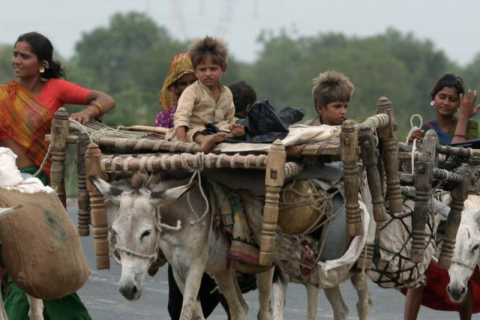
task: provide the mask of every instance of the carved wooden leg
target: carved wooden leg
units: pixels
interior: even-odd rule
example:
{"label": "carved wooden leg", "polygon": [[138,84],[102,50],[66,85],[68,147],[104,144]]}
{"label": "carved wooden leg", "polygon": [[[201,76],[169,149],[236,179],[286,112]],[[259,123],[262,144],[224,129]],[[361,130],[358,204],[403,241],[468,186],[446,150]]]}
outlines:
{"label": "carved wooden leg", "polygon": [[425,248],[425,228],[428,215],[428,201],[431,190],[433,175],[433,165],[428,157],[422,157],[415,165],[415,169],[414,184],[416,189],[415,200],[415,206],[412,218],[412,238],[413,236],[412,244],[411,261],[418,263],[422,262],[423,260]]}
{"label": "carved wooden leg", "polygon": [[266,174],[266,190],[265,203],[262,220],[262,229],[260,245],[259,264],[267,267],[273,263],[273,252],[275,248],[276,234],[278,214],[279,193],[284,181],[284,169],[286,158],[285,148],[280,140],[276,140],[271,146],[268,155]]}
{"label": "carved wooden leg", "polygon": [[389,210],[394,213],[403,211],[403,203],[400,188],[400,183],[398,175],[398,141],[396,135],[396,125],[393,113],[392,103],[386,98],[382,96],[377,103],[377,114],[384,113],[389,115],[390,120],[389,125],[378,130],[378,134],[384,162],[387,182],[387,196],[389,204]]}
{"label": "carved wooden leg", "polygon": [[361,211],[358,201],[359,185],[359,180],[357,168],[358,155],[357,151],[358,141],[358,137],[356,129],[356,123],[352,120],[347,120],[342,124],[341,139],[341,158],[344,163],[344,182],[347,222],[347,231],[349,236],[363,235],[363,229]]}
{"label": "carved wooden leg", "polygon": [[86,185],[85,166],[85,155],[87,147],[90,142],[88,135],[82,132],[79,136],[77,143],[77,165],[78,187],[78,231],[80,236],[89,236],[90,232],[89,226],[90,222],[90,201]]}
{"label": "carved wooden leg", "polygon": [[100,150],[96,144],[90,143],[87,148],[85,159],[86,172],[87,178],[87,187],[90,198],[90,203],[93,231],[94,245],[97,269],[109,269],[110,265],[109,255],[108,232],[108,224],[107,217],[103,195],[99,192],[97,190],[89,178],[91,176],[95,176],[104,179],[100,166],[102,155]]}
{"label": "carved wooden leg", "polygon": [[438,267],[444,269],[449,269],[451,262],[456,241],[456,237],[461,219],[462,212],[464,208],[464,202],[467,197],[468,188],[471,182],[471,173],[467,164],[461,166],[457,173],[462,175],[464,179],[462,184],[458,186],[451,192],[452,200],[450,207],[452,207],[447,219],[445,237],[442,244],[442,248],[438,263]]}
{"label": "carved wooden leg", "polygon": [[374,218],[376,222],[386,221],[387,219],[385,204],[382,194],[382,190],[380,176],[377,166],[377,156],[374,137],[371,131],[362,130],[359,135],[359,142],[361,149],[361,155],[363,164],[366,168],[367,178],[369,187],[372,197],[373,210]]}
{"label": "carved wooden leg", "polygon": [[69,115],[64,108],[59,108],[55,114],[55,118],[52,122],[51,137],[51,147],[52,162],[50,178],[51,187],[55,190],[63,204],[65,208],[66,206],[65,179],[65,163],[67,144],[67,139],[69,132],[69,120],[68,122]]}
{"label": "carved wooden leg", "polygon": [[373,243],[369,243],[367,242],[364,247],[360,256],[358,259],[357,263],[357,267],[361,269],[370,269],[371,267],[372,262],[374,254],[374,245]]}

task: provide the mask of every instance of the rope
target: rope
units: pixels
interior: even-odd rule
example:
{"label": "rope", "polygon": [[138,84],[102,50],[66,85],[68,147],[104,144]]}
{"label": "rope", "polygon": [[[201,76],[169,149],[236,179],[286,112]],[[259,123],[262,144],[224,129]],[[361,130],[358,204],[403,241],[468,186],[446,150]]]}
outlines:
{"label": "rope", "polygon": [[[195,214],[197,218],[196,220],[189,222],[192,226],[198,223],[204,219],[207,215],[210,209],[209,201],[208,200],[202,187],[202,183],[201,179],[200,170],[197,169],[192,176],[189,183],[192,183],[196,175],[197,177],[198,175],[198,184],[200,192],[206,204],[206,208],[202,216],[198,217],[198,216],[190,201],[190,193],[187,194],[188,203],[190,207],[190,208]],[[203,225],[205,225],[205,222],[203,222]]]}
{"label": "rope", "polygon": [[[36,177],[42,172],[43,167],[44,167],[46,162],[49,157],[51,152],[52,144],[50,143],[44,158],[37,171],[33,176]],[[82,124],[77,121],[73,119],[70,118],[68,119],[72,126],[73,127],[84,131],[89,138],[90,140],[91,143],[92,141],[92,139],[91,139],[89,134],[84,128]]]}
{"label": "rope", "polygon": [[156,233],[155,247],[152,252],[153,253],[147,254],[143,253],[130,249],[127,247],[117,245],[111,238],[109,242],[112,250],[112,254],[115,260],[119,264],[121,264],[120,260],[120,256],[116,251],[123,251],[128,253],[136,257],[143,259],[149,259],[151,263],[157,260],[159,250],[160,246],[160,238],[162,230],[163,229],[171,231],[177,231],[181,230],[181,221],[177,219],[177,224],[175,227],[165,224],[161,222],[160,210],[157,207],[154,212],[155,217],[154,218]]}
{"label": "rope", "polygon": [[33,176],[36,177],[40,174],[46,162],[49,157],[51,150],[51,148],[52,144],[49,144],[49,146],[44,158],[38,170]]}
{"label": "rope", "polygon": [[[423,125],[423,118],[418,114],[413,114],[410,119],[410,124],[411,128],[407,136],[406,140],[406,144],[408,144],[409,140],[413,133],[419,130],[420,130]],[[413,145],[411,153],[411,166],[412,170],[411,174],[415,174],[414,173],[415,165],[414,167],[415,160],[414,155],[417,151],[417,147],[416,143],[417,139],[413,139]],[[414,119],[417,118],[420,120],[419,126],[415,126],[414,123]]]}
{"label": "rope", "polygon": [[473,263],[469,264],[457,259],[452,259],[452,263],[460,265],[472,270],[473,272],[475,268],[477,263],[475,262],[477,261],[473,261]]}
{"label": "rope", "polygon": [[[410,138],[413,133],[414,132],[422,129],[420,128],[423,127],[423,118],[418,114],[413,114],[410,119],[410,124],[411,128],[408,135],[407,134],[406,143],[408,144]],[[419,126],[415,126],[413,121],[414,121],[415,118],[418,118],[420,122],[420,124]]]}

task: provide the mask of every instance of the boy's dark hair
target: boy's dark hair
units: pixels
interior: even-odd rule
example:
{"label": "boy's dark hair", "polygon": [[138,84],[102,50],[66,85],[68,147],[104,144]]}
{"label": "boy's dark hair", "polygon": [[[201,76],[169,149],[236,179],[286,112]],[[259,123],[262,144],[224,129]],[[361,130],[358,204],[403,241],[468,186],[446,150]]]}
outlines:
{"label": "boy's dark hair", "polygon": [[223,69],[225,69],[227,65],[228,51],[227,44],[224,40],[207,36],[202,39],[194,39],[190,45],[188,49],[188,54],[190,55],[191,59],[194,69],[203,61],[209,57],[213,63],[219,65]]}
{"label": "boy's dark hair", "polygon": [[231,90],[235,107],[235,114],[245,114],[247,106],[251,105],[255,102],[257,98],[256,93],[253,87],[244,81],[241,81],[230,85],[229,88]]}
{"label": "boy's dark hair", "polygon": [[312,91],[315,107],[319,106],[326,107],[329,103],[339,101],[345,102],[349,102],[353,93],[355,89],[354,85],[351,82],[348,77],[343,74],[339,72],[333,71],[327,71],[323,73],[320,73],[318,77],[313,79],[314,85]]}
{"label": "boy's dark hair", "polygon": [[453,73],[445,73],[438,78],[434,86],[430,91],[429,93],[431,97],[432,100],[434,100],[437,93],[443,89],[445,87],[451,87],[456,89],[458,94],[464,94],[465,90],[464,83],[462,78],[457,76]]}

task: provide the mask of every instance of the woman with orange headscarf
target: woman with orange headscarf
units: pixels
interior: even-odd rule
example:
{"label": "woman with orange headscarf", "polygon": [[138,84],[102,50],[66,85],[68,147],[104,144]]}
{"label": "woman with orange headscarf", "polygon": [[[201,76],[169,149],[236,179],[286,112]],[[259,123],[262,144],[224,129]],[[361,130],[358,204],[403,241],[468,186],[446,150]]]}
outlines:
{"label": "woman with orange headscarf", "polygon": [[197,80],[196,75],[195,77],[193,66],[190,57],[186,52],[175,56],[170,64],[169,71],[162,88],[160,92],[159,101],[161,110],[157,115],[155,123],[155,127],[162,127],[169,128],[173,127],[173,119],[177,106],[178,100],[186,87],[187,87]]}

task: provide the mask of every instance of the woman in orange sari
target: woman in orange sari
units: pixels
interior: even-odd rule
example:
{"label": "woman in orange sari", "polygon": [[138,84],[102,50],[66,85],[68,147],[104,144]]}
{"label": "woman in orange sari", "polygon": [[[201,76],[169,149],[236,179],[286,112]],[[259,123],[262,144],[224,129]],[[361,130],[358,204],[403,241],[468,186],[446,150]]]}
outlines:
{"label": "woman in orange sari", "polygon": [[[105,93],[84,88],[60,78],[65,78],[65,72],[61,64],[53,59],[53,46],[47,38],[35,31],[21,35],[16,41],[13,52],[12,63],[15,76],[18,80],[0,86],[0,146],[10,148],[17,156],[16,163],[18,168],[25,173],[34,173],[40,168],[48,149],[48,144],[45,140],[45,134],[50,133],[51,123],[55,112],[65,104],[78,104],[88,106],[81,111],[72,114],[71,118],[83,124],[115,108],[115,101]],[[91,319],[85,307],[76,293],[61,299],[44,301],[45,308],[44,313],[45,319],[80,319],[87,320]],[[11,278],[6,277],[11,288],[4,293],[5,307],[10,320],[28,320],[28,312],[29,308],[26,296],[13,282]],[[50,167],[50,162],[47,158],[42,168],[42,173],[38,176],[44,183],[48,183]]]}

